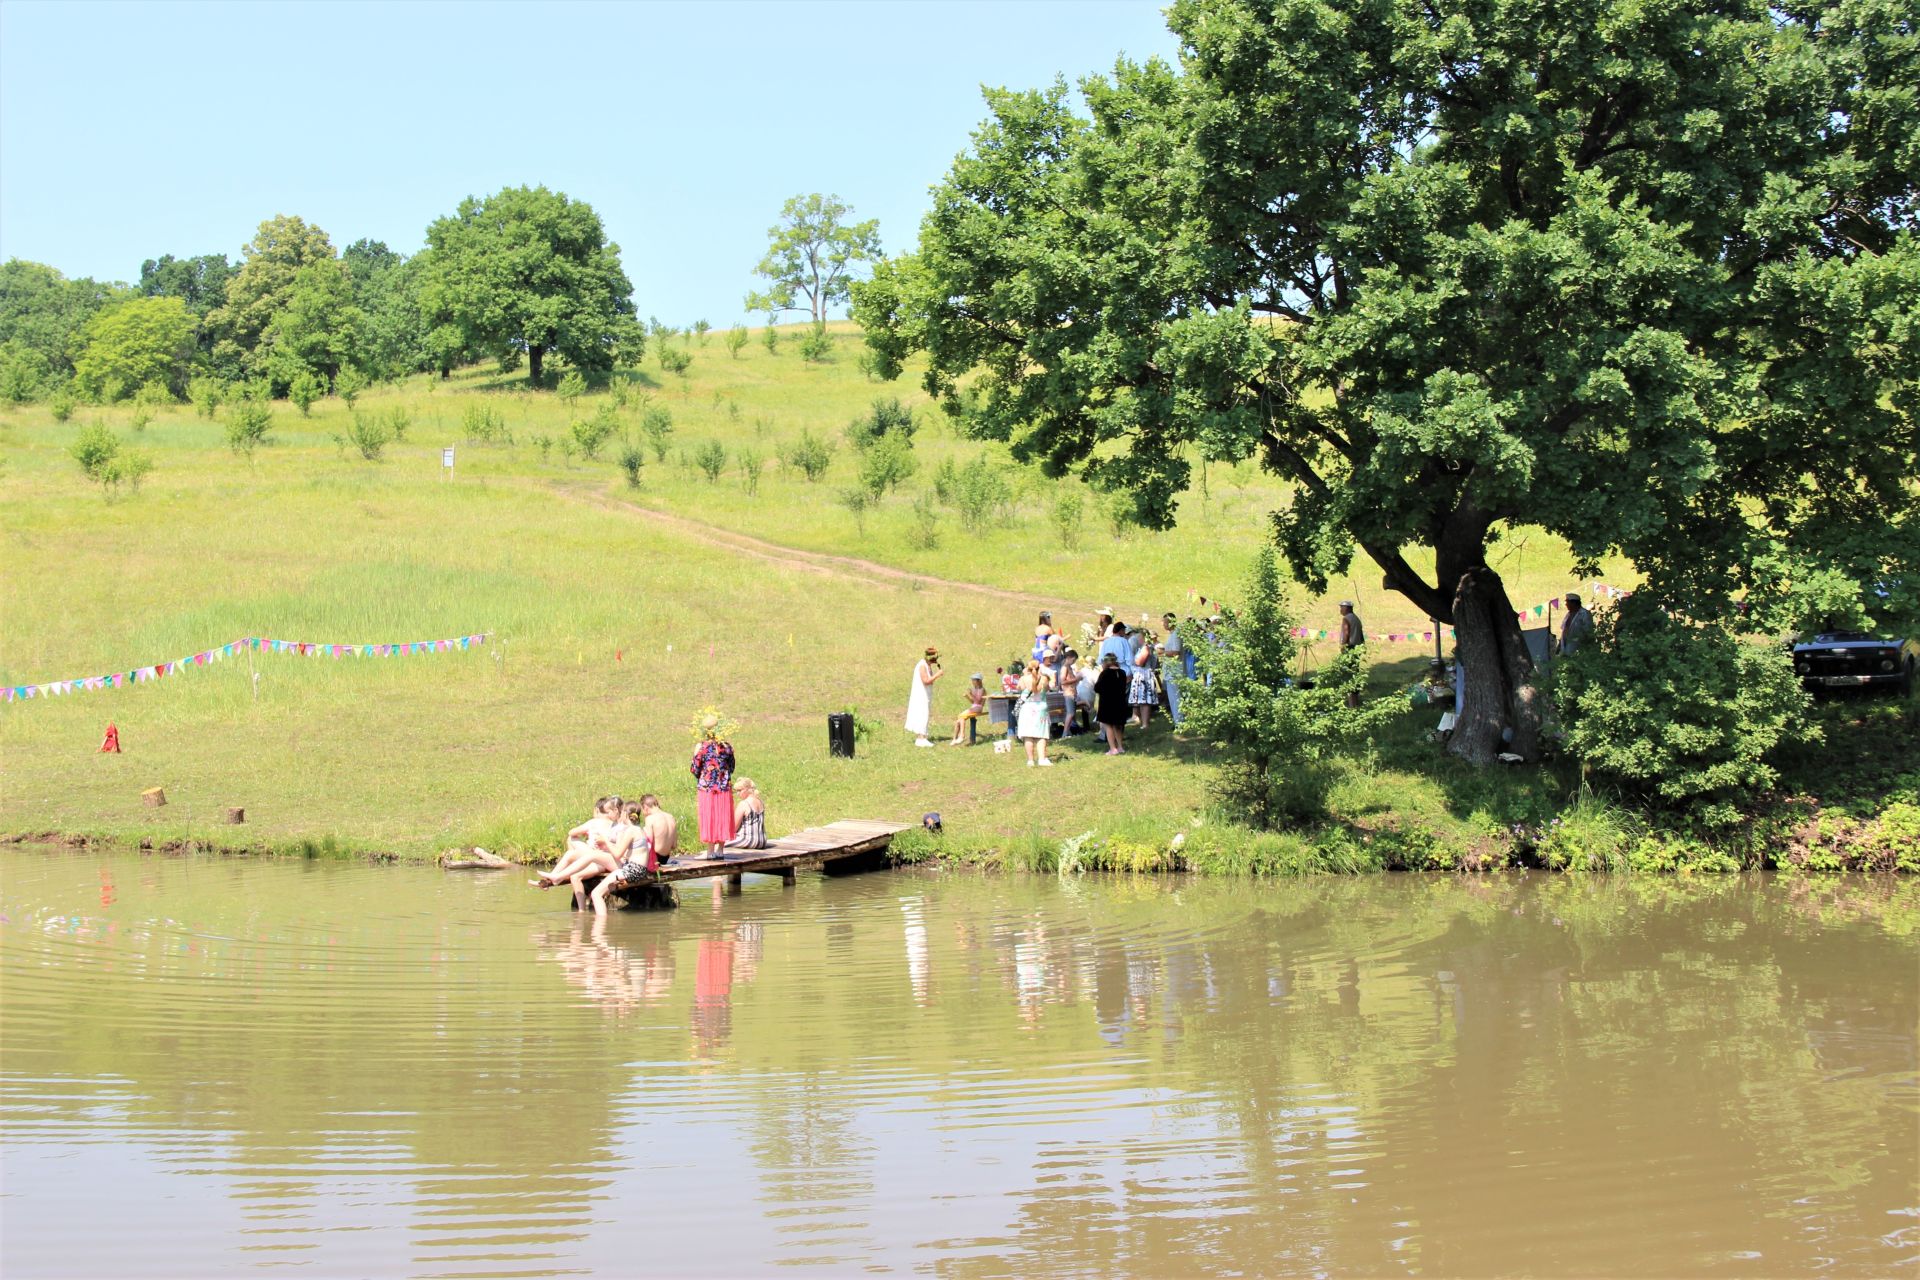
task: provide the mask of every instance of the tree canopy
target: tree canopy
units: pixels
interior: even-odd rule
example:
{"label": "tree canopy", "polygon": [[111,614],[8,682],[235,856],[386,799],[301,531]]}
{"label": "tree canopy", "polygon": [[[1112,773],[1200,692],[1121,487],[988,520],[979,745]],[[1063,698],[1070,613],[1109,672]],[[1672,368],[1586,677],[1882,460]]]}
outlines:
{"label": "tree canopy", "polygon": [[823,324],[830,306],[848,299],[852,269],[881,258],[877,219],[849,223],[853,209],[836,195],[816,194],[791,197],[782,208],[780,223],[768,229],[769,249],[754,271],[771,282],[768,290],[749,293],[744,300],[745,309],[770,313],[800,309],[796,300],[804,295],[812,321]]}
{"label": "tree canopy", "polygon": [[[588,205],[542,187],[509,187],[484,200],[468,197],[453,216],[436,220],[428,229],[428,261],[423,269],[422,300],[430,325],[439,330],[451,329],[466,347],[496,353],[525,350],[532,383],[540,385],[545,354],[557,351],[578,369],[610,369],[616,349],[640,341],[630,283],[621,266],[619,246],[608,241],[598,214]],[[447,345],[444,332],[435,345]]]}
{"label": "tree canopy", "polygon": [[195,323],[184,302],[176,297],[145,297],[126,300],[96,313],[85,326],[85,347],[76,362],[76,383],[88,396],[104,401],[118,400],[151,382],[163,383],[176,396],[184,390],[186,373],[193,348]]}
{"label": "tree canopy", "polygon": [[328,233],[296,216],[280,215],[262,222],[243,252],[244,261],[227,282],[224,303],[209,314],[207,322],[216,334],[213,356],[216,364],[233,373],[266,374],[270,351],[261,349],[261,341],[276,314],[286,306],[301,269],[316,262],[338,262]]}
{"label": "tree canopy", "polygon": [[14,258],[0,265],[0,345],[14,345],[19,351],[32,353],[55,376],[70,376],[84,343],[84,328],[92,316],[107,304],[130,296],[124,285],[100,283],[86,278],[70,280],[50,266]]}
{"label": "tree canopy", "polygon": [[1258,459],[1295,485],[1273,528],[1294,574],[1318,590],[1364,549],[1394,589],[1459,635],[1470,705],[1453,749],[1474,760],[1532,748],[1539,721],[1525,648],[1486,545],[1497,526],[1537,523],[1567,538],[1582,573],[1608,554],[1630,558],[1654,597],[1681,614],[1718,615],[1743,594],[1756,624],[1783,621],[1804,606],[1807,582],[1845,583],[1859,611],[1914,615],[1920,565],[1916,430],[1920,256],[1914,237],[1920,157],[1920,36],[1902,0],[1693,4],[1589,0],[1545,8],[1516,0],[1441,5],[1407,0],[1176,0],[1168,18],[1182,45],[1178,65],[1126,63],[1081,85],[1088,115],[1078,114],[1066,88],[987,94],[990,115],[937,191],[914,254],[882,265],[853,299],[884,373],[924,349],[930,389],[957,408],[957,380],[980,372],[972,428],[1047,466],[1132,495],[1143,523],[1170,525],[1193,458]]}

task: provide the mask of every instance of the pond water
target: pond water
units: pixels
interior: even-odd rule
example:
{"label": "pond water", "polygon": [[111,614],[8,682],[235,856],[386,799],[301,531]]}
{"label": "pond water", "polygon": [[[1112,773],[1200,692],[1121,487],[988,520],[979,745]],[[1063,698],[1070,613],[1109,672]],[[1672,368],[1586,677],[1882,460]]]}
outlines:
{"label": "pond water", "polygon": [[693,883],[679,911],[580,919],[514,874],[13,849],[0,854],[0,1271],[9,1276],[718,1274],[919,1270],[947,1276],[1301,1274],[1881,1274],[1920,1266],[1916,1054],[1920,975],[1915,884],[1727,879],[1704,883],[1390,877],[1270,883],[880,873],[714,897]]}

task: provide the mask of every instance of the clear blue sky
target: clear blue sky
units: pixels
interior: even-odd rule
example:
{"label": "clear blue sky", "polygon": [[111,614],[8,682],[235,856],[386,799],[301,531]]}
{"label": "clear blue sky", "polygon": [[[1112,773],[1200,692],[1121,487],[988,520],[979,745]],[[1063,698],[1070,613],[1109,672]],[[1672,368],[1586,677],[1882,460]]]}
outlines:
{"label": "clear blue sky", "polygon": [[468,195],[539,183],[592,203],[621,247],[640,313],[674,323],[735,321],[782,200],[805,191],[835,192],[879,223],[889,253],[912,246],[928,193],[984,114],[980,86],[1033,87],[1110,68],[1115,58],[1174,53],[1158,4],[1096,0],[707,3],[94,3],[0,0],[0,257],[43,261],[70,275],[135,281],[144,258],[238,251],[261,219],[283,212],[320,224],[339,248],[366,235],[410,254],[422,246],[425,226]]}

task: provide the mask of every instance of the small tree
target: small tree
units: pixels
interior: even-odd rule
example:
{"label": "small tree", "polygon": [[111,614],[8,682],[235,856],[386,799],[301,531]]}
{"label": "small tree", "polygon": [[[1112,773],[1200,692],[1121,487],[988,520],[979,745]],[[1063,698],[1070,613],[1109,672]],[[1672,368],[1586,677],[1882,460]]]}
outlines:
{"label": "small tree", "polygon": [[728,330],[724,340],[731,358],[738,359],[748,340],[748,331],[744,325],[735,325]]}
{"label": "small tree", "polygon": [[588,389],[585,377],[578,369],[572,369],[567,371],[559,380],[556,390],[558,395],[571,410],[577,405],[578,400],[586,394]]}
{"label": "small tree", "polygon": [[705,318],[696,320],[691,328],[692,333],[700,345],[704,346],[712,326]]}
{"label": "small tree", "polygon": [[363,415],[354,410],[351,415],[351,421],[346,440],[356,448],[364,460],[377,461],[381,459],[385,447],[394,437],[385,416],[380,414]]}
{"label": "small tree", "polygon": [[130,427],[136,434],[143,433],[153,420],[153,414],[146,408],[142,407],[135,411],[130,420]]}
{"label": "small tree", "polygon": [[1011,503],[1013,495],[1012,487],[1003,470],[984,455],[978,455],[960,470],[954,488],[954,502],[964,528],[976,533],[985,529],[996,512]]}
{"label": "small tree", "polygon": [[815,321],[801,340],[799,350],[803,360],[812,363],[823,363],[831,359],[833,348],[833,339],[827,331],[824,321]]}
{"label": "small tree", "polygon": [[801,471],[809,483],[816,482],[824,475],[830,466],[834,451],[831,441],[815,436],[810,429],[804,429],[799,440],[788,449],[783,458],[787,464]]}
{"label": "small tree", "polygon": [[403,406],[393,405],[384,413],[384,422],[392,441],[403,443],[412,424],[410,413]]}
{"label": "small tree", "polygon": [[766,323],[763,328],[761,340],[769,355],[776,355],[779,343],[779,336],[774,323],[774,316],[770,311],[766,319]]}
{"label": "small tree", "polygon": [[1083,508],[1083,499],[1078,491],[1064,488],[1057,496],[1050,512],[1051,521],[1062,545],[1070,551],[1079,548]]}
{"label": "small tree", "polygon": [[133,398],[135,404],[145,408],[168,408],[177,403],[176,397],[166,383],[158,379],[151,379],[140,387]]}
{"label": "small tree", "polygon": [[625,474],[629,488],[639,488],[645,460],[645,452],[637,442],[628,440],[623,443],[618,460],[620,467]]}
{"label": "small tree", "polygon": [[653,450],[656,462],[664,462],[673,430],[671,412],[663,406],[650,404],[642,414],[640,428]]}
{"label": "small tree", "polygon": [[693,359],[692,354],[683,348],[660,344],[656,353],[663,372],[679,375],[684,382]]}
{"label": "small tree", "polygon": [[602,404],[591,418],[574,421],[570,430],[571,438],[580,455],[589,460],[596,459],[603,445],[618,433],[620,426],[617,411],[609,404]]}
{"label": "small tree", "polygon": [[911,438],[916,426],[913,413],[896,397],[875,399],[867,412],[849,424],[845,432],[847,440],[857,449],[864,450],[890,431]]}
{"label": "small tree", "polygon": [[202,376],[193,378],[189,386],[189,397],[197,414],[203,418],[210,420],[215,416],[223,400],[223,386],[218,380],[211,377]]}
{"label": "small tree", "polygon": [[727,460],[727,451],[718,440],[708,440],[699,447],[694,456],[694,461],[710,483],[716,482],[725,468]]}
{"label": "small tree", "polygon": [[897,432],[888,432],[865,451],[861,461],[860,479],[862,484],[872,495],[875,502],[879,502],[890,489],[897,488],[914,474],[917,468],[910,438]]}
{"label": "small tree", "polygon": [[[851,274],[860,264],[879,260],[881,252],[877,220],[850,222],[851,207],[835,195],[814,194],[790,198],[781,209],[781,222],[768,230],[770,249],[754,271],[771,282],[767,291],[748,295],[748,309],[774,311],[805,309],[816,323],[825,320],[829,307],[847,298]],[[807,302],[803,309],[797,303],[802,296]]]}
{"label": "small tree", "polygon": [[75,399],[69,390],[63,387],[53,394],[49,401],[49,410],[55,422],[63,423],[69,420],[75,407]]}
{"label": "small tree", "polygon": [[351,411],[359,395],[366,389],[368,382],[366,375],[352,365],[342,369],[335,379],[334,386],[335,392]]}
{"label": "small tree", "polygon": [[466,442],[478,444],[512,443],[512,436],[506,426],[503,414],[495,408],[469,404],[463,412],[462,421]]}
{"label": "small tree", "polygon": [[738,450],[736,455],[740,465],[746,492],[749,497],[757,496],[757,488],[764,464],[760,454],[752,448],[743,447]]}
{"label": "small tree", "polygon": [[910,539],[915,547],[922,550],[932,550],[938,547],[940,512],[934,495],[930,492],[923,492],[915,500],[912,506],[914,522],[910,532]]}
{"label": "small tree", "polygon": [[227,414],[227,440],[234,452],[243,455],[250,461],[259,446],[268,442],[273,413],[262,400],[248,398],[236,403]]}
{"label": "small tree", "polygon": [[80,429],[69,449],[70,454],[78,464],[89,481],[104,483],[107,470],[119,455],[121,443],[104,424],[94,423]]}
{"label": "small tree", "polygon": [[837,493],[837,500],[854,518],[857,533],[864,538],[865,531],[865,515],[874,500],[871,494],[867,489],[859,487],[843,488]]}
{"label": "small tree", "polygon": [[1190,731],[1214,744],[1226,756],[1212,787],[1223,806],[1259,826],[1323,818],[1338,759],[1374,724],[1399,711],[1397,704],[1384,700],[1360,709],[1348,709],[1346,696],[1364,686],[1363,648],[1348,650],[1318,672],[1310,689],[1293,679],[1298,647],[1292,633],[1296,622],[1281,591],[1272,548],[1261,547],[1244,590],[1242,609],[1219,626],[1215,643],[1195,645],[1194,652],[1204,679],[1180,684],[1182,714]]}
{"label": "small tree", "polygon": [[118,486],[124,482],[132,492],[137,493],[143,480],[154,468],[154,461],[147,454],[133,450],[123,450],[115,460],[107,466],[103,482],[109,496],[117,494]]}
{"label": "small tree", "polygon": [[292,377],[289,388],[288,398],[298,409],[302,417],[310,416],[311,406],[324,395],[324,388],[319,377],[310,370],[303,369]]}

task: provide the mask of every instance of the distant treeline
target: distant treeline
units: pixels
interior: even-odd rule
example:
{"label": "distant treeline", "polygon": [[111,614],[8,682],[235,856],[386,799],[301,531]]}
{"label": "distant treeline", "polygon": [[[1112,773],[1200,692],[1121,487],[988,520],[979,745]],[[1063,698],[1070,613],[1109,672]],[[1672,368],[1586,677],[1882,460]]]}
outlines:
{"label": "distant treeline", "polygon": [[197,380],[213,386],[238,384],[279,398],[295,391],[331,392],[342,378],[361,383],[495,358],[510,370],[524,362],[537,385],[549,354],[588,372],[638,357],[645,343],[619,253],[592,207],[541,187],[521,187],[473,200],[427,227],[427,247],[409,258],[377,240],[359,239],[338,252],[327,232],[295,215],[263,221],[236,263],[220,253],[183,257],[167,254],[143,263],[137,285],[68,278],[52,267],[15,258],[0,266],[0,399],[175,400],[189,397]]}

